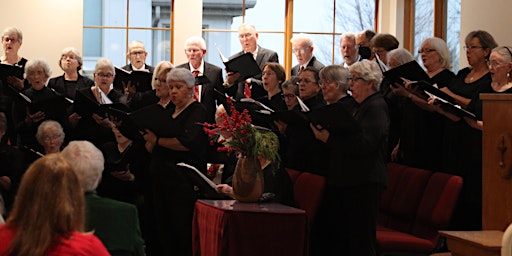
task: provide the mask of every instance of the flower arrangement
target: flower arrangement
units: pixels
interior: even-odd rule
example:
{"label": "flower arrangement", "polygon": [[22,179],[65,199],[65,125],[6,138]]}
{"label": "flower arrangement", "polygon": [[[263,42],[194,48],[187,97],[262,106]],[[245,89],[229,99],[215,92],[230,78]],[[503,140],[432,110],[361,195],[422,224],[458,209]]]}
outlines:
{"label": "flower arrangement", "polygon": [[259,129],[251,124],[252,120],[247,108],[240,112],[234,107],[232,100],[228,97],[228,102],[231,114],[230,116],[225,112],[220,114],[217,119],[222,120],[215,124],[204,123],[203,128],[209,137],[212,146],[220,133],[224,138],[217,142],[224,145],[216,149],[220,152],[227,152],[227,154],[234,152],[241,154],[242,157],[262,157],[268,161],[273,162],[279,159],[278,148],[279,150],[279,141],[277,135],[273,132],[269,130]]}

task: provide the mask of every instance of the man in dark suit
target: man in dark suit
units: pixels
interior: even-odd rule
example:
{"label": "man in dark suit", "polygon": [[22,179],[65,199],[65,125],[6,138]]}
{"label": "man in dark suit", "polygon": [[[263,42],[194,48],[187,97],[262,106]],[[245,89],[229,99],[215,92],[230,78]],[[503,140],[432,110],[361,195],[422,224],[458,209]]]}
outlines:
{"label": "man in dark suit", "polygon": [[130,63],[122,67],[122,69],[129,71],[138,70],[147,70],[151,73],[155,72],[154,71],[154,67],[147,64],[145,62],[148,52],[146,51],[143,43],[139,41],[135,40],[129,44],[128,48],[127,57],[130,61]]}
{"label": "man in dark suit", "polygon": [[[258,34],[254,25],[245,23],[240,25],[238,32],[239,34],[239,39],[242,47],[242,51],[237,53],[230,57],[231,60],[248,52],[252,54],[261,70],[267,62],[279,62],[278,55],[276,52],[262,47],[257,44]],[[261,73],[251,78],[241,77],[239,73],[228,72],[224,85],[226,88],[226,93],[231,96],[232,96],[237,100],[241,98],[248,97],[256,99],[267,95],[267,92],[263,89],[262,77]]]}
{"label": "man in dark suit", "polygon": [[104,167],[104,158],[101,151],[88,141],[71,141],[62,152],[61,156],[69,162],[79,179],[85,193],[86,211],[86,231],[91,231],[99,238],[112,255],[144,255],[144,241],[141,235],[137,210],[134,205],[98,196],[95,191],[100,181]]}
{"label": "man in dark suit", "polygon": [[208,114],[208,122],[212,124],[215,120],[215,113],[218,102],[216,102],[221,95],[213,90],[216,89],[222,92],[224,88],[222,87],[223,82],[222,69],[219,67],[204,61],[203,57],[206,53],[206,44],[204,39],[200,37],[194,36],[189,38],[185,42],[185,51],[188,61],[189,62],[177,66],[177,68],[183,68],[188,69],[197,77],[203,76],[207,78],[202,80],[207,82],[195,85],[195,93],[194,98],[206,107]]}
{"label": "man in dark suit", "polygon": [[315,56],[313,56],[313,52],[314,48],[312,39],[309,35],[300,33],[292,37],[290,41],[292,44],[292,49],[294,53],[299,64],[298,64],[291,69],[291,76],[298,76],[300,71],[304,70],[307,67],[313,67],[317,69],[317,70],[321,70],[324,66],[321,62],[317,60]]}

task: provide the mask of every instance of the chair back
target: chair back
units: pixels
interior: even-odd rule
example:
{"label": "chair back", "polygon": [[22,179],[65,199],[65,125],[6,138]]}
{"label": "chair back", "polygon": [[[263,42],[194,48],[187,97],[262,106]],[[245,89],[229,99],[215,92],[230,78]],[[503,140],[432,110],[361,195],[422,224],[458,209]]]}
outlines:
{"label": "chair back", "polygon": [[308,225],[311,227],[315,217],[317,210],[322,198],[326,182],[325,177],[311,173],[306,172],[302,172],[296,179],[293,187],[294,193],[294,199],[296,203],[298,208],[305,210],[308,217]]}

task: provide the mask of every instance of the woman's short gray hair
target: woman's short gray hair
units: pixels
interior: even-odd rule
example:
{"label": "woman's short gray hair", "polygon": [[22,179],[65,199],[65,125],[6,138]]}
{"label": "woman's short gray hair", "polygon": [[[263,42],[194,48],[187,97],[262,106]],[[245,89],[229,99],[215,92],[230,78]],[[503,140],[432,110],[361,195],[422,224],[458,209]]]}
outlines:
{"label": "woman's short gray hair", "polygon": [[356,62],[350,66],[350,72],[354,72],[360,74],[361,78],[362,78],[366,81],[373,81],[372,87],[374,91],[378,91],[383,77],[382,70],[381,72],[380,68],[376,62],[367,60],[361,60],[363,61]]}
{"label": "woman's short gray hair", "polygon": [[168,73],[166,78],[167,82],[172,81],[180,81],[185,82],[188,88],[193,88],[195,85],[195,78],[191,71],[189,69],[181,68],[174,68]]}
{"label": "woman's short gray hair", "polygon": [[68,161],[77,175],[84,190],[84,192],[92,192],[97,188],[104,168],[104,158],[102,152],[89,141],[71,141],[64,149],[61,153],[61,156]]}
{"label": "woman's short gray hair", "polygon": [[428,43],[439,55],[440,56],[440,60],[442,67],[446,69],[450,69],[451,67],[451,59],[450,52],[446,43],[443,39],[436,37],[431,37],[426,39],[421,43],[421,45],[422,49],[424,45]]}
{"label": "woman's short gray hair", "polygon": [[115,76],[115,70],[114,66],[110,60],[106,58],[102,57],[103,58],[98,59],[95,66],[94,73],[98,72],[99,69],[106,68],[110,69],[113,73]]}
{"label": "woman's short gray hair", "polygon": [[83,63],[83,60],[80,54],[79,50],[74,47],[67,47],[62,50],[61,57],[59,60],[59,66],[62,70],[62,68],[61,64],[62,56],[72,53],[74,54],[78,63],[78,67],[77,70],[78,72],[81,68]]}
{"label": "woman's short gray hair", "polygon": [[2,38],[7,35],[11,35],[16,34],[19,42],[22,43],[23,37],[22,31],[19,29],[15,27],[8,27],[3,31]]}
{"label": "woman's short gray hair", "polygon": [[349,89],[349,77],[350,77],[349,73],[347,69],[340,65],[330,65],[325,67],[320,70],[319,75],[321,80],[329,80],[338,84],[339,89],[345,92]]}
{"label": "woman's short gray hair", "polygon": [[26,78],[28,74],[32,72],[35,69],[39,67],[43,68],[44,72],[47,77],[50,77],[52,72],[51,71],[50,67],[47,61],[43,59],[30,59],[32,60],[28,60],[25,66],[25,75],[24,73],[25,78]]}
{"label": "woman's short gray hair", "polygon": [[414,60],[414,58],[413,56],[407,49],[403,48],[398,48],[392,50],[387,53],[387,57],[388,63],[389,65],[390,60],[393,59],[400,65],[402,65],[409,62]]}
{"label": "woman's short gray hair", "polygon": [[45,132],[50,128],[54,128],[58,130],[58,134],[64,139],[65,138],[65,134],[62,127],[59,122],[52,120],[44,120],[38,127],[36,134],[36,138],[39,143],[39,144],[43,145],[44,139],[45,135],[46,136]]}

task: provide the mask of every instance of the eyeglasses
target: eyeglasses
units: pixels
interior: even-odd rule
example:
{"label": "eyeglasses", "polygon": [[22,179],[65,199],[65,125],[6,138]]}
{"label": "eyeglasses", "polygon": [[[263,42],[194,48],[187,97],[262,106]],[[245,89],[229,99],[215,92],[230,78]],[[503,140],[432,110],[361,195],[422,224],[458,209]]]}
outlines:
{"label": "eyeglasses", "polygon": [[18,39],[17,38],[3,37],[2,36],[2,41],[5,42],[11,42],[9,41],[14,42],[18,42]]}
{"label": "eyeglasses", "polygon": [[362,77],[357,77],[353,76],[355,77],[351,77],[350,76],[349,81],[355,82],[360,81],[365,81],[367,80]]}
{"label": "eyeglasses", "polygon": [[136,52],[131,52],[130,55],[133,56],[143,56],[147,53],[143,51],[138,51]]}
{"label": "eyeglasses", "polygon": [[77,58],[75,56],[71,55],[62,55],[61,58],[61,60],[66,60],[68,58],[72,60],[74,60]]}
{"label": "eyeglasses", "polygon": [[300,83],[311,84],[309,83],[317,84],[317,83],[316,81],[312,81],[308,79],[300,79],[299,81],[299,85]]}
{"label": "eyeglasses", "polygon": [[96,73],[96,75],[102,78],[112,78],[114,75],[110,73]]}
{"label": "eyeglasses", "polygon": [[332,84],[336,82],[337,81],[333,81],[326,79],[325,80],[321,80],[319,84],[320,86],[324,87],[330,84]]}
{"label": "eyeglasses", "polygon": [[154,80],[158,83],[166,83],[166,80],[164,79],[155,78]]}
{"label": "eyeglasses", "polygon": [[296,95],[294,94],[284,94],[285,99],[291,99],[296,98]]}
{"label": "eyeglasses", "polygon": [[269,75],[270,76],[275,74],[275,73],[271,71],[266,71],[268,72],[262,72],[262,76],[265,75]]}
{"label": "eyeglasses", "polygon": [[53,140],[57,140],[61,138],[62,136],[62,134],[55,134],[57,135],[45,136],[43,137],[43,141],[48,142]]}
{"label": "eyeglasses", "polygon": [[418,50],[418,52],[419,54],[424,53],[430,53],[435,51],[437,50],[433,49],[425,48],[427,49],[422,49]]}
{"label": "eyeglasses", "polygon": [[239,38],[241,39],[245,38],[249,38],[253,36],[253,34],[251,33],[246,33],[244,34],[239,34]]}
{"label": "eyeglasses", "polygon": [[299,49],[293,49],[293,53],[296,54],[304,54],[306,50],[307,49],[301,48]]}
{"label": "eyeglasses", "polygon": [[188,48],[190,49],[185,49],[185,52],[188,53],[194,53],[202,51],[201,49],[195,48]]}
{"label": "eyeglasses", "polygon": [[486,61],[487,66],[490,67],[498,68],[498,67],[502,66],[502,64],[496,61],[488,61],[490,60]]}
{"label": "eyeglasses", "polygon": [[466,51],[477,49],[483,49],[483,47],[481,46],[465,46],[462,48]]}

